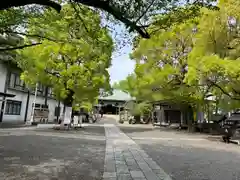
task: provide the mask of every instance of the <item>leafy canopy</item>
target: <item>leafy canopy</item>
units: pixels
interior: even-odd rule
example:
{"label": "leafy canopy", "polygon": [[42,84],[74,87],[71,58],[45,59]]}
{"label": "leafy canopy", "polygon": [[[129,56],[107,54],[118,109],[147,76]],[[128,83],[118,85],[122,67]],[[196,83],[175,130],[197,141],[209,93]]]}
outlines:
{"label": "leafy canopy", "polygon": [[84,24],[82,20],[78,18],[78,15],[75,11],[71,4],[64,5],[60,15],[56,12],[52,10],[46,10],[42,18],[34,18],[30,20],[29,33],[42,35],[44,38],[37,37],[25,40],[39,42],[40,45],[24,49],[19,52],[21,57],[18,61],[19,66],[24,70],[23,79],[30,84],[40,82],[53,88],[54,93],[58,99],[62,100],[67,104],[72,104],[72,97],[75,104],[76,104],[82,101],[88,101],[93,102],[98,95],[100,88],[110,89],[109,76],[107,69],[110,65],[113,48],[113,43],[107,29],[101,27],[100,15],[97,12],[86,7],[79,7],[84,15],[84,21],[88,21],[88,24]]}
{"label": "leafy canopy", "polygon": [[[231,100],[240,100],[239,77],[239,36],[239,19],[240,15],[239,3],[231,0],[219,1],[218,7],[221,9],[219,11],[211,10],[207,8],[200,8],[199,17],[192,17],[190,20],[178,22],[176,18],[173,23],[168,24],[170,27],[162,27],[161,24],[156,24],[150,27],[150,31],[157,30],[149,39],[139,39],[136,43],[135,49],[131,56],[136,62],[134,75],[135,79],[132,84],[138,85],[137,94],[144,94],[143,100],[147,101],[152,100],[172,100],[175,102],[184,102],[188,104],[199,106],[205,104],[205,99],[210,96],[214,96],[222,104],[226,103],[228,107],[236,107],[236,102]],[[128,77],[124,82],[120,82],[119,87],[127,89],[120,84],[129,84]],[[133,91],[129,87],[128,91]]]}

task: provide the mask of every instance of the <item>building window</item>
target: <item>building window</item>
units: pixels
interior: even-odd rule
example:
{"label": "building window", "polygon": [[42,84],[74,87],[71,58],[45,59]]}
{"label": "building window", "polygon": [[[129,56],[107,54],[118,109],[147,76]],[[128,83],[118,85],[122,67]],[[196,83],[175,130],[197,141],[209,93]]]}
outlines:
{"label": "building window", "polygon": [[48,88],[48,97],[54,97],[53,91],[52,88]]}
{"label": "building window", "polygon": [[61,108],[62,107],[57,107],[59,106],[55,107],[55,110],[54,115],[56,116],[60,116]]}
{"label": "building window", "polygon": [[24,90],[25,88],[25,84],[23,80],[21,80],[20,75],[21,74],[15,73],[10,73],[9,79],[9,83],[8,84],[10,88],[18,89],[20,90]]}
{"label": "building window", "polygon": [[44,86],[40,83],[38,83],[37,92],[38,95],[43,95],[44,93],[44,88],[45,90]]}
{"label": "building window", "polygon": [[[35,107],[37,110],[37,108],[42,109],[47,108],[48,110],[48,105],[35,103]],[[32,108],[34,105],[34,104],[32,104]]]}
{"label": "building window", "polygon": [[21,113],[21,106],[22,102],[20,101],[7,100],[6,103],[5,114],[12,115],[20,115]]}

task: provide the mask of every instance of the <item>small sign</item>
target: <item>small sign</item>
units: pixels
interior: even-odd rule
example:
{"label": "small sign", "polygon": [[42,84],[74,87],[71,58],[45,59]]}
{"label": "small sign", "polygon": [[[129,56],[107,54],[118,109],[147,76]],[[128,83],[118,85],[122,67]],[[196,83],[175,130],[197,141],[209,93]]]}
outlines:
{"label": "small sign", "polygon": [[64,124],[70,124],[71,122],[71,121],[72,107],[66,107],[65,109],[64,120]]}

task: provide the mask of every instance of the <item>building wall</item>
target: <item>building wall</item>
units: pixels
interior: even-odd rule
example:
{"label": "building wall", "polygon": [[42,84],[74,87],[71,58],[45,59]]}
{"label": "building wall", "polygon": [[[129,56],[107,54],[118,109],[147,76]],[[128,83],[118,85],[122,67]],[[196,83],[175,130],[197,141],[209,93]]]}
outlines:
{"label": "building wall", "polygon": [[102,100],[99,102],[99,104],[108,105],[108,104],[115,105],[117,102],[119,106],[121,106],[125,104],[125,101],[121,101],[107,100]]}
{"label": "building wall", "polygon": [[[3,117],[3,121],[12,122],[24,122],[26,108],[27,102],[27,95],[29,95],[25,92],[23,92],[15,90],[8,90],[8,93],[15,94],[16,96],[12,98],[8,98],[6,99],[20,101],[22,102],[21,107],[21,114],[19,115],[8,115],[4,113]],[[54,121],[55,117],[56,118],[54,114],[55,113],[55,109],[58,105],[58,101],[54,100],[56,99],[48,98],[47,105],[48,103],[49,110],[49,114],[48,119],[49,117],[49,122]],[[34,101],[34,96],[35,95],[31,94],[29,100],[29,104],[27,114],[27,120],[30,120],[32,111],[32,105]],[[36,100],[36,104],[44,104],[45,100],[45,98],[40,96],[41,97],[37,96]],[[63,110],[63,105],[62,103],[60,104],[61,110]],[[6,109],[6,104],[5,107]]]}
{"label": "building wall", "polygon": [[4,92],[4,86],[6,78],[7,73],[7,69],[5,67],[1,62],[0,65],[0,92]]}
{"label": "building wall", "polygon": [[[0,65],[0,92],[4,92],[4,87],[7,74],[7,70],[1,62]],[[1,109],[2,102],[0,101],[0,107]],[[0,99],[1,101],[2,99],[2,97],[0,97]]]}
{"label": "building wall", "polygon": [[[4,111],[3,118],[3,122],[24,122],[25,115],[27,102],[27,98],[28,94],[26,89],[20,87],[14,88],[11,83],[9,83],[7,91],[7,93],[16,95],[12,98],[6,98]],[[6,114],[6,104],[7,100],[18,101],[22,102],[21,103],[21,107],[20,114],[18,115],[12,115]],[[54,97],[48,97],[47,104],[48,104],[49,112],[49,117],[48,115],[49,122],[53,121],[56,117],[55,116],[55,109],[58,105],[58,101],[54,99],[52,98]],[[5,80],[9,80],[9,77],[7,77],[7,68],[4,64],[0,64],[0,92],[4,92]],[[29,103],[27,113],[27,120],[30,120],[32,111],[32,105],[34,101],[34,92],[32,92],[31,94],[30,92]],[[36,99],[36,104],[44,104],[45,102],[45,97],[42,95],[38,95]],[[19,73],[19,70],[9,69],[13,73]],[[61,108],[61,112],[63,109],[63,105],[61,102],[60,106]],[[0,108],[1,106],[2,102],[1,104],[0,102]]]}

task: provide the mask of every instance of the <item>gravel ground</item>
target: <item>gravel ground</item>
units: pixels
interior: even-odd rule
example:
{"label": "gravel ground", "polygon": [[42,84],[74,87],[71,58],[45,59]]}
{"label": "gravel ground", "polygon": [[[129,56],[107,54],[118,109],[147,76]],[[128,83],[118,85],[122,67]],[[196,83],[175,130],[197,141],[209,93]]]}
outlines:
{"label": "gravel ground", "polygon": [[[55,132],[33,131],[35,130],[28,131],[24,130],[4,132],[0,133],[0,180],[17,180],[21,179],[26,180],[78,180],[101,180],[104,169],[103,164],[104,164],[105,148],[104,131],[104,127],[92,128],[87,127],[83,130],[64,132]],[[89,139],[82,138],[87,135]],[[91,137],[101,137],[99,138],[93,138]]]}
{"label": "gravel ground", "polygon": [[[240,147],[232,144],[225,144],[221,142],[210,141],[205,139],[201,139],[196,135],[183,135],[178,133],[170,132],[163,132],[154,130],[152,131],[149,129],[137,129],[135,130],[132,128],[121,127],[121,130],[126,133],[129,137],[133,138],[152,159],[171,176],[173,180],[240,180]],[[155,137],[155,140],[150,138]]]}

